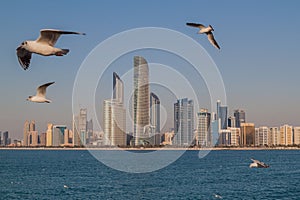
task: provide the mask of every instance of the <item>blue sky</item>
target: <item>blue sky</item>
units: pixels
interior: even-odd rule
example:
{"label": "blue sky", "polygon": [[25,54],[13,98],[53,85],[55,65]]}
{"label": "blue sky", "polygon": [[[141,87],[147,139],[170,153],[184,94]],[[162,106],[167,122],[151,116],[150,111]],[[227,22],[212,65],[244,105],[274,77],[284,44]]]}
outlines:
{"label": "blue sky", "polygon": [[[274,0],[256,1],[162,1],[158,0],[148,1],[112,1],[53,1],[49,4],[36,1],[2,1],[0,8],[1,39],[0,58],[1,62],[0,85],[1,96],[0,111],[0,131],[9,130],[11,137],[21,139],[24,121],[32,119],[37,120],[37,129],[41,132],[45,131],[47,122],[71,125],[72,113],[72,90],[77,71],[85,58],[93,48],[102,41],[115,34],[129,29],[141,27],[162,27],[171,29],[184,33],[197,41],[203,46],[213,59],[221,72],[227,93],[227,102],[230,112],[237,108],[245,109],[247,121],[260,125],[277,126],[287,123],[300,126],[300,95],[299,91],[300,57],[298,48],[299,44],[300,24],[299,1],[278,1]],[[29,70],[25,71],[20,67],[15,54],[16,47],[24,40],[38,38],[39,30],[44,28],[52,28],[85,32],[87,36],[64,36],[58,41],[57,46],[71,49],[70,53],[64,57],[43,57],[34,55]],[[221,51],[214,49],[208,42],[205,36],[195,34],[197,30],[186,26],[185,22],[197,22],[205,24],[212,24],[215,30],[215,37],[221,47]],[[35,104],[24,101],[28,96],[34,94],[37,86],[49,81],[57,82],[48,88],[47,94],[48,98],[54,101],[50,104]],[[124,60],[124,66],[129,68],[133,66],[132,57]],[[156,56],[151,56],[149,62],[156,61]],[[111,82],[104,87],[111,87]]]}

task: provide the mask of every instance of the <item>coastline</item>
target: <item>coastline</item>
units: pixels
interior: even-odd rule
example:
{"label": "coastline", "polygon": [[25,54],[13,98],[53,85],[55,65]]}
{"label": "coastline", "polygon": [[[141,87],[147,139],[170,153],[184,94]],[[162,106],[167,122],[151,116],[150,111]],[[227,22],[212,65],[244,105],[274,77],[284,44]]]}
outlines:
{"label": "coastline", "polygon": [[118,150],[133,151],[155,151],[159,150],[174,151],[201,151],[199,150],[207,151],[238,150],[242,151],[257,150],[300,150],[300,148],[298,147],[272,147],[268,148],[264,147],[232,147],[228,148],[224,147],[204,148],[180,148],[170,147],[160,148],[156,147],[150,148],[126,148],[110,147],[112,148],[104,147],[53,147],[4,147],[0,147],[0,150],[83,150],[81,151],[89,150],[87,151],[93,150],[114,151]]}

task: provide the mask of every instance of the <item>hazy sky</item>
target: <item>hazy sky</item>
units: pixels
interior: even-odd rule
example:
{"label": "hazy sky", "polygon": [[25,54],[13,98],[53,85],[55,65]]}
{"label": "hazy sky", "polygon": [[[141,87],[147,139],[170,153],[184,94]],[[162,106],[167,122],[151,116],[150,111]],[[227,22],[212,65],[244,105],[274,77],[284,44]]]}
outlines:
{"label": "hazy sky", "polygon": [[[23,125],[25,120],[36,119],[38,132],[45,132],[47,122],[71,125],[72,115],[72,90],[77,71],[83,61],[93,48],[110,36],[129,29],[141,27],[162,27],[171,29],[184,33],[199,42],[205,48],[217,65],[223,78],[227,94],[227,102],[230,114],[237,108],[245,109],[246,113],[246,120],[257,125],[279,126],[285,123],[295,126],[300,126],[300,95],[299,91],[300,79],[300,55],[299,47],[300,23],[300,1],[278,1],[274,0],[256,1],[198,1],[173,1],[169,0],[137,1],[112,1],[51,1],[51,3],[36,1],[2,1],[0,8],[1,39],[0,58],[1,62],[0,85],[1,96],[0,113],[0,131],[8,130],[12,138],[22,138]],[[62,57],[45,57],[33,55],[30,68],[25,72],[19,65],[15,52],[16,47],[24,40],[36,39],[43,28],[51,28],[84,32],[86,36],[69,35],[60,37],[57,47],[68,48],[72,51],[66,56]],[[209,44],[205,36],[196,34],[197,30],[186,26],[185,22],[196,22],[206,24],[212,24],[215,30],[215,37],[221,47],[221,52],[214,48]],[[57,82],[48,88],[47,94],[48,98],[54,101],[50,104],[36,104],[26,101],[27,96],[34,94],[37,86],[50,81]],[[164,58],[150,52],[145,57],[148,62],[163,62]],[[125,68],[133,67],[132,53],[123,59]],[[97,86],[111,88],[111,76],[109,72],[109,83]],[[104,95],[96,98],[103,99],[111,97]],[[118,73],[124,73],[121,68]]]}

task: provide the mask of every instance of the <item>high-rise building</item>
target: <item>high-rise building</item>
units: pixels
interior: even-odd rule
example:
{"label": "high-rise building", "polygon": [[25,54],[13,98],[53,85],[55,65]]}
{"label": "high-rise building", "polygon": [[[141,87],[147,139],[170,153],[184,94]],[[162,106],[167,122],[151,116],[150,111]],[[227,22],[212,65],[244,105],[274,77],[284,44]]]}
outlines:
{"label": "high-rise building", "polygon": [[29,146],[35,147],[38,146],[38,132],[36,131],[30,131],[28,134],[28,140],[27,138],[28,143],[28,147]]}
{"label": "high-rise building", "polygon": [[229,128],[231,132],[231,146],[239,146],[240,142],[240,128],[230,127],[232,128]]}
{"label": "high-rise building", "polygon": [[150,123],[153,128],[152,138],[153,142],[153,145],[160,145],[161,141],[160,130],[160,101],[158,97],[158,96],[151,92],[150,95]]}
{"label": "high-rise building", "polygon": [[113,99],[115,99],[115,101],[122,103],[124,103],[124,89],[123,82],[120,78],[118,74],[115,72],[113,72]]}
{"label": "high-rise building", "polygon": [[300,145],[300,127],[294,127],[294,144],[296,145]]}
{"label": "high-rise building", "polygon": [[192,144],[194,137],[193,131],[194,127],[194,105],[192,100],[188,100],[188,98],[183,98],[185,99],[180,99],[176,101],[178,102],[174,104],[174,130],[175,138],[174,136],[175,141],[174,141],[176,145],[182,146],[186,146]]}
{"label": "high-rise building", "polygon": [[64,131],[64,137],[63,142],[64,140],[64,146],[71,146],[72,144],[72,137],[73,133],[72,135],[72,130],[70,130],[66,128]]}
{"label": "high-rise building", "polygon": [[48,147],[52,146],[53,140],[53,124],[49,123],[48,123],[47,127],[46,136],[46,146]]}
{"label": "high-rise building", "polygon": [[241,124],[242,123],[246,123],[245,113],[244,110],[236,109],[238,110],[234,110],[234,116],[236,121],[235,123],[236,127],[240,128]]}
{"label": "high-rise building", "polygon": [[30,131],[35,131],[35,121],[31,121],[30,123],[26,120],[24,124],[23,135],[23,146],[29,146],[28,137]]}
{"label": "high-rise building", "polygon": [[87,123],[87,139],[90,141],[93,137],[93,121],[91,118]]}
{"label": "high-rise building", "polygon": [[259,127],[258,130],[258,141],[256,141],[256,144],[259,146],[269,145],[269,137],[270,133],[269,132],[269,128],[265,126],[261,127]]}
{"label": "high-rise building", "polygon": [[149,80],[149,70],[147,62],[143,57],[139,56],[135,56],[134,59],[134,82],[133,117],[133,122],[134,130],[133,134],[134,138],[134,143],[135,145],[144,144],[146,139],[147,141],[149,136],[145,131],[145,127],[149,126],[150,124],[150,113],[149,115],[150,108],[149,110],[150,105]]}
{"label": "high-rise building", "polygon": [[[9,145],[9,141],[7,140],[9,140],[9,136],[8,131],[4,131],[3,134],[2,145],[5,146]],[[1,131],[0,134],[1,136]]]}
{"label": "high-rise building", "polygon": [[126,146],[127,144],[126,127],[126,111],[123,104],[124,98],[124,89],[123,82],[120,78],[117,73],[113,72],[113,99],[104,100],[104,105],[103,103],[104,110],[103,115],[104,125],[104,129],[103,127],[104,134],[105,144],[111,146]]}
{"label": "high-rise building", "polygon": [[255,144],[255,127],[253,123],[241,123],[241,128],[240,126],[241,131],[240,144],[242,146],[254,146]]}
{"label": "high-rise building", "polygon": [[77,115],[78,116],[73,115],[72,127],[73,137],[73,146],[78,147],[82,146],[82,145],[79,132],[79,116]]}
{"label": "high-rise building", "polygon": [[40,137],[40,146],[46,146],[46,143],[47,133],[41,133],[39,137]]}
{"label": "high-rise building", "polygon": [[212,140],[211,129],[211,114],[209,113],[207,109],[200,109],[200,112],[197,113],[198,116],[197,121],[197,125],[196,140],[196,144],[201,146],[202,147],[209,147],[213,144],[211,144]]}
{"label": "high-rise building", "polygon": [[235,128],[236,126],[236,120],[234,116],[230,116],[228,119],[228,127],[230,127]]}
{"label": "high-rise building", "polygon": [[282,126],[280,126],[280,145],[293,145],[293,130],[292,132],[293,127],[286,124]]}
{"label": "high-rise building", "polygon": [[104,129],[103,127],[104,134],[105,144],[111,146],[124,146],[127,144],[126,141],[126,113],[125,108],[124,108],[122,103],[113,99],[111,100],[104,100],[104,106],[103,104],[104,110],[103,115],[104,125]]}
{"label": "high-rise building", "polygon": [[87,110],[86,108],[82,108],[80,109],[79,118],[79,137],[80,135],[81,144],[86,145],[87,129]]}
{"label": "high-rise building", "polygon": [[228,111],[227,106],[223,105],[221,105],[221,101],[219,99],[217,102],[217,120],[220,121],[220,125],[219,129],[227,129],[227,113]]}
{"label": "high-rise building", "polygon": [[53,127],[53,131],[52,146],[56,147],[64,145],[64,135],[66,128],[66,126],[64,125],[54,125]]}
{"label": "high-rise building", "polygon": [[270,127],[270,132],[269,130],[270,136],[270,144],[274,146],[279,145],[280,143],[280,132],[278,127]]}

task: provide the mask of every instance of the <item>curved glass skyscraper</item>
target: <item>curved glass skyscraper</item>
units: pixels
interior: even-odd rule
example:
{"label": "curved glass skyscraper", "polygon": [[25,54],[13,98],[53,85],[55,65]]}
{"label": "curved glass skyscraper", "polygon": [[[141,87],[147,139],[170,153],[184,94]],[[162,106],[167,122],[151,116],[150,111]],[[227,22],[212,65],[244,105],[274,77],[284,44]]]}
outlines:
{"label": "curved glass skyscraper", "polygon": [[149,136],[145,133],[145,132],[144,128],[150,124],[150,120],[149,109],[150,105],[149,80],[149,70],[147,62],[143,57],[139,56],[135,56],[134,59],[134,92],[133,109],[134,137],[134,143],[135,145],[144,144],[143,140]]}

